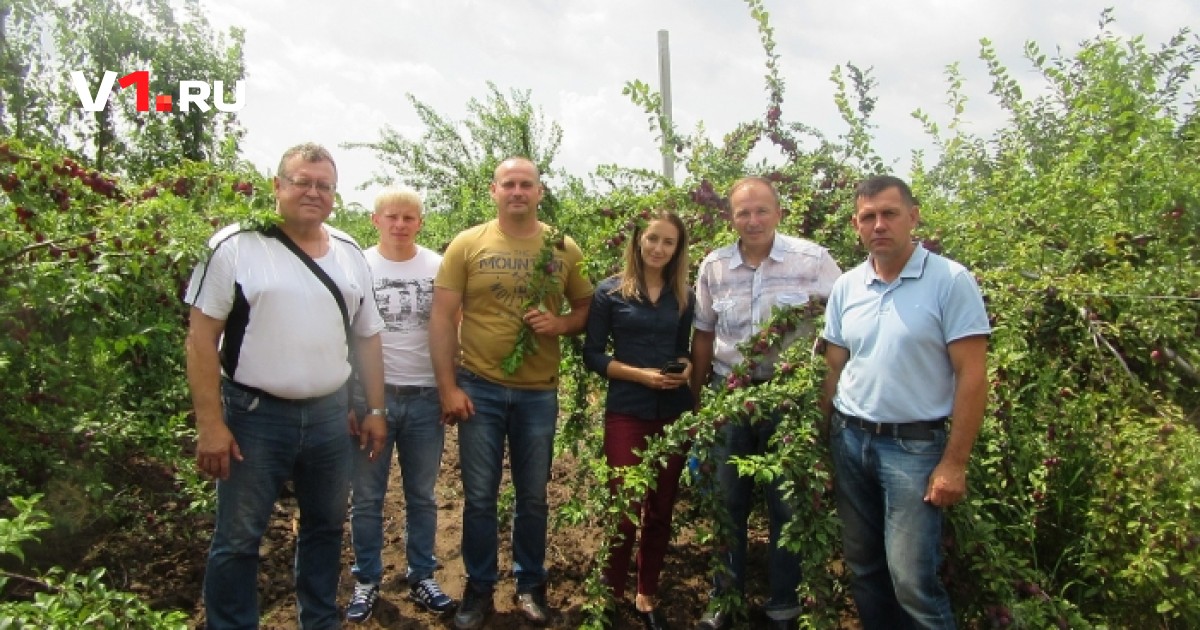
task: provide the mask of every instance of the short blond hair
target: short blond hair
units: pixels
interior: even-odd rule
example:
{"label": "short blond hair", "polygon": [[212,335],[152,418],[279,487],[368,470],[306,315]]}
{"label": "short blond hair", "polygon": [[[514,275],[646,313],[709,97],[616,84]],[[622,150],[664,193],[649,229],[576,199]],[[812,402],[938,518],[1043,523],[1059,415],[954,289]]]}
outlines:
{"label": "short blond hair", "polygon": [[423,214],[423,202],[418,192],[412,188],[406,187],[387,188],[375,198],[374,205],[374,212],[378,213],[384,206],[389,204],[406,205],[417,208],[419,212]]}

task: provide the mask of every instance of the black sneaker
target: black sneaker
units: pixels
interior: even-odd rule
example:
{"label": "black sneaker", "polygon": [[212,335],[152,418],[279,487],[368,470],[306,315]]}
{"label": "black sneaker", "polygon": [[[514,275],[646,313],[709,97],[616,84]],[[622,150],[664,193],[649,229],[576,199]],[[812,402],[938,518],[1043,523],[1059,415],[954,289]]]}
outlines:
{"label": "black sneaker", "polygon": [[518,609],[529,622],[536,625],[544,625],[549,619],[549,610],[546,603],[545,586],[541,585],[528,592],[517,592],[515,599]]}
{"label": "black sneaker", "polygon": [[356,583],[350,600],[346,610],[346,621],[360,623],[369,619],[372,613],[379,594],[379,584]]}
{"label": "black sneaker", "polygon": [[468,583],[454,618],[454,627],[460,630],[470,630],[481,627],[494,610],[493,595],[493,589],[477,590]]}
{"label": "black sneaker", "polygon": [[429,611],[441,614],[451,611],[454,607],[455,601],[443,592],[439,584],[432,578],[427,578],[412,585],[409,594],[409,598]]}
{"label": "black sneaker", "polygon": [[768,630],[797,630],[798,626],[798,618],[792,618],[790,619],[781,619],[783,620],[771,619],[768,620]]}

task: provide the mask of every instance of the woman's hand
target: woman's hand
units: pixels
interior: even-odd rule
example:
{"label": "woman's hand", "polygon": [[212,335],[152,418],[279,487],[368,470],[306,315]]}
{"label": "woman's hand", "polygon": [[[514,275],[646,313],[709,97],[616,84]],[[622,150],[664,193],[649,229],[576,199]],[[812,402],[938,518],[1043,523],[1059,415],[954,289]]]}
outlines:
{"label": "woman's hand", "polygon": [[684,371],[679,373],[663,373],[660,368],[640,368],[640,382],[649,389],[662,391],[675,389],[679,387],[688,385],[691,372],[691,366],[690,362],[685,362],[686,367]]}

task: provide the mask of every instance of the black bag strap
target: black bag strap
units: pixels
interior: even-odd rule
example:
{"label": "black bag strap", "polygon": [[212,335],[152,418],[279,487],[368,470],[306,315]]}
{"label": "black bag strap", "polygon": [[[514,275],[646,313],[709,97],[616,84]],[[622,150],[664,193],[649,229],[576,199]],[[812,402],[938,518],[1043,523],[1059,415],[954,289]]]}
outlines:
{"label": "black bag strap", "polygon": [[319,265],[316,261],[305,252],[284,232],[276,224],[264,229],[263,234],[277,239],[303,262],[308,268],[329,291],[337,303],[342,315],[347,344],[352,348],[351,339],[351,326],[346,303],[342,294],[333,280]]}

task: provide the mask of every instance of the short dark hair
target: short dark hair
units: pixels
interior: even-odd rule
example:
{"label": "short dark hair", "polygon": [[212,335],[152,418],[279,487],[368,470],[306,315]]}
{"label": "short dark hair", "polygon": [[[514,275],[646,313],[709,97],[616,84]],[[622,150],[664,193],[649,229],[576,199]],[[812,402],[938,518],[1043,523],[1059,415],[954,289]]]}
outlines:
{"label": "short dark hair", "polygon": [[285,175],[284,171],[286,163],[293,157],[298,155],[302,157],[304,161],[309,163],[328,162],[333,166],[336,176],[337,172],[337,166],[332,156],[327,149],[320,145],[312,142],[307,142],[292,147],[286,150],[281,158],[277,173],[280,176]]}
{"label": "short dark hair", "polygon": [[856,201],[861,198],[871,198],[891,188],[896,188],[900,193],[904,202],[911,206],[919,205],[908,184],[900,178],[890,175],[875,175],[860,182],[856,187],[854,196]]}

